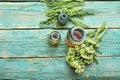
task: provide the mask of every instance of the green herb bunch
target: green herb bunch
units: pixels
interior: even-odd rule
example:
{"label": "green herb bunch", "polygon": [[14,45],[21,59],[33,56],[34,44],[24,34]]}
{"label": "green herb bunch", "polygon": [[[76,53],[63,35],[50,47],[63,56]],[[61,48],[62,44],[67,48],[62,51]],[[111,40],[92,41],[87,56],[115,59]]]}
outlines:
{"label": "green herb bunch", "polygon": [[41,0],[41,2],[46,3],[49,8],[49,10],[48,8],[45,12],[48,18],[46,18],[48,19],[42,22],[39,23],[42,24],[49,24],[57,22],[58,15],[61,13],[66,13],[69,17],[69,22],[70,20],[73,24],[86,28],[90,27],[89,26],[81,22],[76,19],[73,19],[73,17],[78,17],[76,18],[82,19],[83,16],[88,15],[93,15],[93,13],[88,11],[83,8],[84,2],[84,0],[51,0],[50,2],[45,0]]}
{"label": "green herb bunch", "polygon": [[93,31],[88,33],[86,39],[82,44],[81,42],[81,45],[74,46],[76,47],[74,48],[70,47],[68,53],[67,57],[66,55],[66,60],[69,65],[74,68],[75,68],[75,72],[78,73],[80,73],[84,71],[85,66],[94,62],[98,63],[97,59],[96,58],[97,55],[95,55],[95,52],[99,50],[96,49],[99,47],[99,41],[101,40],[102,36],[105,32],[107,29],[105,26],[107,24],[103,23],[101,27],[96,30]]}

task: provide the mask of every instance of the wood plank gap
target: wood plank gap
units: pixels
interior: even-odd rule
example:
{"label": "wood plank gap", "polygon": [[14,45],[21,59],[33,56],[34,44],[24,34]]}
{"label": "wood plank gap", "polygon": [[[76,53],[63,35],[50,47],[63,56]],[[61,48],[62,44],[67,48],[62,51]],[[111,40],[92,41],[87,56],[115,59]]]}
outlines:
{"label": "wood plank gap", "polygon": [[47,28],[6,28],[0,29],[1,30],[37,30],[44,29],[48,29],[61,30],[66,30],[70,28],[51,28],[45,27]]}
{"label": "wood plank gap", "polygon": [[[0,2],[40,2],[40,0],[0,0]],[[96,0],[97,1],[102,2],[108,2],[108,0]],[[96,1],[95,0],[86,0],[86,2],[94,2]],[[111,3],[113,0],[109,0]],[[118,2],[116,1],[120,1],[118,0],[114,0],[114,1]]]}
{"label": "wood plank gap", "polygon": [[48,56],[50,57],[0,57],[0,59],[31,59],[32,58],[32,59],[45,58],[65,58],[65,56]]}
{"label": "wood plank gap", "polygon": [[[34,30],[47,29],[60,30],[66,30],[70,28],[50,28],[46,27],[44,28],[6,28],[0,29],[1,30]],[[108,27],[108,29],[120,29],[120,27]],[[99,29],[97,28],[84,28],[87,29]]]}
{"label": "wood plank gap", "polygon": [[97,56],[97,58],[104,58],[102,57],[107,58],[112,58],[110,57],[120,58],[120,55],[116,55],[118,56]]}
{"label": "wood plank gap", "polygon": [[[51,59],[49,58],[55,58],[53,59],[58,58],[65,58],[67,56],[50,56],[46,57],[0,57],[0,59],[36,59],[47,58]],[[97,56],[97,58],[120,58],[120,56]]]}

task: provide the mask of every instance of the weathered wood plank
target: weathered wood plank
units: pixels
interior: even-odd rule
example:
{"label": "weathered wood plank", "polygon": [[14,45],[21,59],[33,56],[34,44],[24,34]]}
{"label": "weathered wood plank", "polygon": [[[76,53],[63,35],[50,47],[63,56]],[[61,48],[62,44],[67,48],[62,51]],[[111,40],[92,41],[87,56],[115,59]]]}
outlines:
{"label": "weathered wood plank", "polygon": [[[18,2],[40,2],[42,0],[0,0],[2,2],[11,2],[9,1]],[[88,1],[120,1],[118,0],[85,0]]]}
{"label": "weathered wood plank", "polygon": [[16,2],[40,2],[42,0],[0,0],[2,2],[11,2],[9,1]]}
{"label": "weathered wood plank", "polygon": [[12,2],[10,1],[15,2],[39,2],[41,0],[0,0],[2,2]]}
{"label": "weathered wood plank", "polygon": [[69,67],[64,58],[39,58],[21,59],[0,59],[0,65],[1,63],[0,70],[0,79],[29,79],[50,80],[76,80],[81,79],[85,80],[84,76],[87,75],[89,75],[89,78],[87,78],[91,80],[96,79],[102,80],[105,79],[116,80],[120,79],[120,66],[119,61],[120,63],[120,57],[111,57],[107,58],[103,57],[99,57],[101,58],[98,58],[99,62],[99,65],[93,64],[86,67],[85,72],[84,72],[81,74],[75,74],[73,69]]}
{"label": "weathered wood plank", "polygon": [[[46,19],[46,17],[44,13],[44,10],[47,9],[46,5],[44,4],[39,3],[41,2],[24,2],[26,3],[22,2],[17,3],[9,2],[1,2],[0,5],[0,27],[1,25],[0,29],[7,28],[39,28],[40,26],[39,27],[39,22]],[[95,15],[93,16],[86,16],[82,21],[86,23],[87,24],[88,24],[92,27],[97,27],[98,25],[99,24],[103,22],[104,21],[106,21],[109,26],[113,28],[120,28],[120,14],[119,16],[120,10],[119,11],[120,7],[120,1],[114,1],[110,2],[100,1],[101,2],[95,1],[91,1],[93,2],[87,2],[85,6],[86,9],[90,10],[95,12]],[[70,27],[73,25],[69,24],[69,28]],[[55,27],[57,26],[52,26]]]}
{"label": "weathered wood plank", "polygon": [[[66,56],[68,48],[65,43],[65,39],[67,30],[57,30],[62,36],[60,44],[56,47],[53,47],[48,44],[47,39],[47,34],[54,30],[50,29],[41,29],[39,30],[0,30],[0,57],[6,58],[7,57],[49,57],[62,56]],[[101,41],[99,49],[100,49],[103,54],[98,56],[120,56],[120,30],[118,29],[109,29],[103,37],[102,41]],[[89,31],[91,30],[86,30],[86,32]]]}

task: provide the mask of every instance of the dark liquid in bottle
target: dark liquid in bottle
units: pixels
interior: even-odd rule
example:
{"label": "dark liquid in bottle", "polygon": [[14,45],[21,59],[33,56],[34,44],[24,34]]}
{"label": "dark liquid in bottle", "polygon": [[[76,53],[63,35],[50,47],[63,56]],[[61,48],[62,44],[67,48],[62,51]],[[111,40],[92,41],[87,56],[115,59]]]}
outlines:
{"label": "dark liquid in bottle", "polygon": [[73,34],[73,38],[76,40],[78,40],[82,39],[83,35],[83,34],[84,33],[79,30],[74,30]]}
{"label": "dark liquid in bottle", "polygon": [[56,35],[55,33],[53,36],[54,39],[57,39],[58,37],[57,33]]}

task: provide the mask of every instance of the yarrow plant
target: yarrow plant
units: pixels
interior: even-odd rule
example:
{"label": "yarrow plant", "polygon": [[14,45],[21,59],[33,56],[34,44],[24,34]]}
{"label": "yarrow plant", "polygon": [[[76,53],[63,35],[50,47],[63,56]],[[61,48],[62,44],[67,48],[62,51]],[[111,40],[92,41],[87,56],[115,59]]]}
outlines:
{"label": "yarrow plant", "polygon": [[104,26],[107,24],[103,23],[101,27],[94,31],[88,33],[87,36],[86,40],[82,43],[80,44],[82,45],[76,45],[74,48],[70,47],[68,53],[67,57],[66,55],[66,60],[69,65],[74,68],[75,68],[75,72],[78,73],[79,73],[83,72],[86,66],[86,65],[90,64],[94,62],[98,63],[97,59],[96,58],[95,52],[99,50],[96,49],[99,47],[99,42],[101,39],[104,33],[106,32],[107,28]]}
{"label": "yarrow plant", "polygon": [[93,15],[93,12],[90,12],[84,9],[83,7],[85,3],[85,1],[83,0],[41,0],[41,2],[46,3],[48,7],[48,8],[45,12],[47,17],[49,17],[44,21],[39,23],[42,24],[49,24],[54,23],[58,21],[58,16],[63,13],[66,13],[68,16],[66,20],[70,19],[69,20],[69,21],[78,26],[85,27],[83,28],[88,28],[89,26],[81,22],[79,22],[81,21],[73,18],[76,17],[80,19],[82,19],[83,16],[88,15]]}

